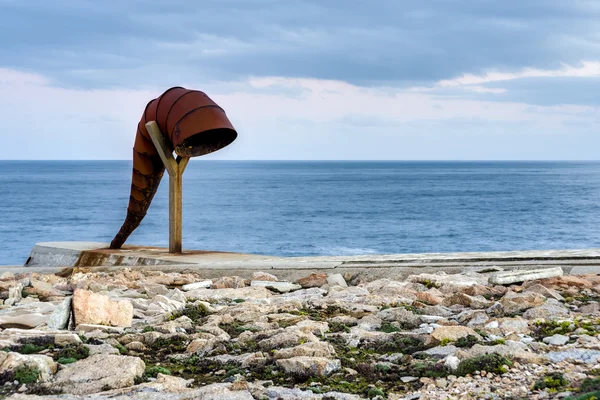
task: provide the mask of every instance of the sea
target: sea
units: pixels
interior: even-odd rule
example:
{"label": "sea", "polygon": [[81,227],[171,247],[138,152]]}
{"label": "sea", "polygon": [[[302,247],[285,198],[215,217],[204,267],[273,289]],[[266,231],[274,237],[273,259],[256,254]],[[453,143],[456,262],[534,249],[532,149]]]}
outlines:
{"label": "sea", "polygon": [[[357,255],[362,254],[600,248],[600,162],[478,162],[220,161],[192,159],[184,175],[183,186],[183,248],[228,251],[284,256],[327,255]],[[0,265],[22,265],[36,242],[55,241],[111,241],[123,222],[129,197],[131,170],[131,161],[0,161]],[[166,174],[143,222],[128,240],[130,244],[168,246],[168,178]]]}

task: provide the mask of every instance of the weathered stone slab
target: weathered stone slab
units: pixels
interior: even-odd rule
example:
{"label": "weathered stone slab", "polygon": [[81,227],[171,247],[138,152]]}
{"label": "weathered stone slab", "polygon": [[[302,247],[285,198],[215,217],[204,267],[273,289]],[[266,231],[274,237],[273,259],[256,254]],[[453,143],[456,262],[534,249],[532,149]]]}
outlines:
{"label": "weathered stone slab", "polygon": [[505,285],[515,283],[519,283],[531,280],[534,280],[562,276],[564,272],[561,267],[554,267],[552,268],[548,268],[531,270],[517,271],[512,271],[499,273],[489,278],[489,284]]}
{"label": "weathered stone slab", "polygon": [[0,328],[21,328],[28,329],[35,328],[44,324],[49,320],[50,316],[56,308],[54,304],[45,302],[33,302],[35,303],[22,304],[0,311]]}
{"label": "weathered stone slab", "polygon": [[98,354],[79,361],[63,369],[56,374],[55,379],[52,383],[53,387],[58,388],[67,393],[78,395],[82,395],[91,394],[112,389],[116,389],[135,385],[135,380],[143,375],[145,369],[145,365],[141,358],[125,356]]}

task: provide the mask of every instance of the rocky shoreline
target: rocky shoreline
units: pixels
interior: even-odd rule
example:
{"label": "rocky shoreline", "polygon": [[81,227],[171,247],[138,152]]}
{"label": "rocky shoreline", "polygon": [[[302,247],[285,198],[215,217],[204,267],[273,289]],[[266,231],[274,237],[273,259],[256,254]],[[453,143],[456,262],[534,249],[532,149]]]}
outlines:
{"label": "rocky shoreline", "polygon": [[76,268],[61,274],[3,274],[0,278],[0,349],[0,395],[13,399],[105,399],[365,399],[600,399],[600,275],[563,276],[559,267],[524,274],[489,270],[450,275],[444,273],[411,275],[404,281],[389,280],[362,281],[360,276],[312,274],[294,282],[282,282],[267,272],[258,272],[249,280],[230,275],[212,281],[203,278],[201,272],[187,273],[129,270],[105,272]]}

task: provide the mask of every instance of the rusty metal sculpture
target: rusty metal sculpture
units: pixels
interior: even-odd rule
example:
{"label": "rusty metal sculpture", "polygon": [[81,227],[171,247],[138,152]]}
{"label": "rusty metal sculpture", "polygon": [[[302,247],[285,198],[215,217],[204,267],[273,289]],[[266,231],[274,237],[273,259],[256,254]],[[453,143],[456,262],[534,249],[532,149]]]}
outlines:
{"label": "rusty metal sculpture", "polygon": [[[236,139],[237,133],[222,109],[203,92],[174,86],[157,98],[149,102],[138,125],[133,151],[133,167],[131,193],[125,221],[110,245],[111,249],[120,249],[129,236],[140,224],[145,215],[156,192],[166,167],[170,177],[170,252],[181,252],[181,221],[175,221],[177,213],[181,214],[181,176],[190,157],[205,155],[225,147]],[[173,150],[177,156],[177,161],[173,157]]]}

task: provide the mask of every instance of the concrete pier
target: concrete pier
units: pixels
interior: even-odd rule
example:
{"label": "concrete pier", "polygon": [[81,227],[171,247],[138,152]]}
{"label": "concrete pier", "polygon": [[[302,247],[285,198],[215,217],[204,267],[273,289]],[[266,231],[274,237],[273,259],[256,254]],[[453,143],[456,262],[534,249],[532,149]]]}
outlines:
{"label": "concrete pier", "polygon": [[108,243],[92,242],[50,242],[36,244],[25,266],[1,267],[0,271],[27,272],[56,272],[66,269],[73,269],[105,271],[127,267],[133,269],[146,269],[166,271],[202,271],[206,278],[214,278],[225,274],[249,277],[256,271],[268,271],[283,279],[294,280],[314,272],[338,273],[363,276],[369,279],[389,278],[400,279],[408,275],[422,273],[491,273],[503,271],[561,267],[566,274],[600,273],[600,249],[570,250],[549,250],[497,252],[444,253],[366,255],[314,257],[277,257],[261,255],[195,250],[187,250],[177,255],[169,254],[166,248],[138,246],[125,246],[119,250],[108,249]]}

